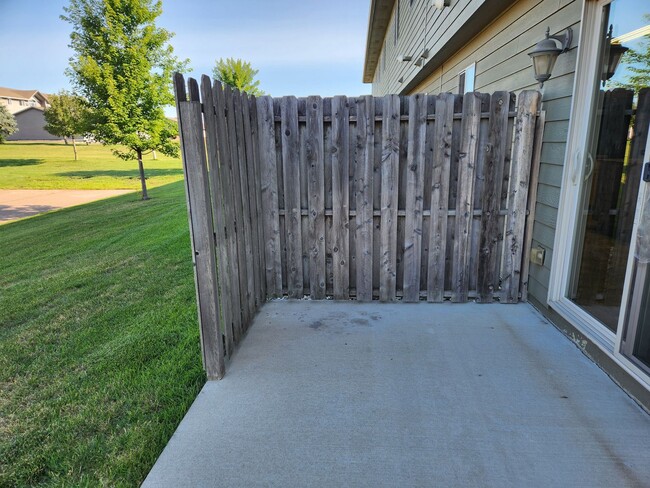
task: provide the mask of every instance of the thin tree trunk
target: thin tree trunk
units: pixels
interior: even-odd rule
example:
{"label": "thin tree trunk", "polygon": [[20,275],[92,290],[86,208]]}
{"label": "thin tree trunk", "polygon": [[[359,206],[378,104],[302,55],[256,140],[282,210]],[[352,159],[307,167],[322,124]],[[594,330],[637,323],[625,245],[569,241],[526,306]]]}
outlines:
{"label": "thin tree trunk", "polygon": [[142,158],[142,152],[139,148],[137,151],[138,164],[139,168],[140,178],[142,189],[142,200],[148,200],[149,198],[147,192],[146,182]]}
{"label": "thin tree trunk", "polygon": [[152,151],[153,155],[153,160],[157,160],[157,155],[155,150]]}
{"label": "thin tree trunk", "polygon": [[76,142],[74,137],[73,135],[72,139],[74,154],[74,160],[77,161],[78,159],[77,155],[77,151]]}

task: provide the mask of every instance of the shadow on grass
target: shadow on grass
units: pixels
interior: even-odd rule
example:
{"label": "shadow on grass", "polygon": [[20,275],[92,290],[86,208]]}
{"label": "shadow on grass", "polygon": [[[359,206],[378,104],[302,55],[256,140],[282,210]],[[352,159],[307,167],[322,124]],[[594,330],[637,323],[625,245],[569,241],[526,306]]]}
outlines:
{"label": "shadow on grass", "polygon": [[[4,144],[8,146],[66,146],[63,140],[39,141],[22,140],[20,141],[12,140],[14,141],[8,141]],[[79,146],[79,141],[77,138],[77,142]],[[67,144],[72,147],[71,143]]]}
{"label": "shadow on grass", "polygon": [[[95,177],[101,177],[105,176],[117,178],[139,179],[139,173],[137,168],[132,170],[107,170],[85,171],[76,171],[57,173],[56,176],[69,177],[74,178],[87,179]],[[183,173],[182,169],[151,169],[147,170],[145,167],[145,176],[147,180],[151,177],[176,176],[181,176]]]}
{"label": "shadow on grass", "polygon": [[0,167],[11,167],[28,166],[42,164],[45,162],[39,159],[24,159],[0,159]]}
{"label": "shadow on grass", "polygon": [[0,224],[46,212],[57,209],[58,207],[47,205],[24,205],[18,206],[0,205]]}

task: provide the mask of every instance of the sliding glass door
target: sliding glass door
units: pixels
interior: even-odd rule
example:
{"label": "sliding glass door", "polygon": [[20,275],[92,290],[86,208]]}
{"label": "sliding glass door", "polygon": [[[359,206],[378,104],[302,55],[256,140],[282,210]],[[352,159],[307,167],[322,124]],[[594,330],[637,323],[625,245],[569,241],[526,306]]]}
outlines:
{"label": "sliding glass door", "polygon": [[650,163],[650,129],[650,3],[646,0],[585,0],[579,40],[574,93],[557,222],[556,238],[551,271],[548,301],[551,307],[644,384],[650,387]]}
{"label": "sliding glass door", "polygon": [[582,167],[574,183],[577,187],[578,202],[573,248],[565,297],[593,318],[595,322],[613,334],[617,332],[622,304],[625,298],[623,292],[637,204],[649,118],[645,112],[650,108],[650,93],[642,89],[647,82],[636,75],[639,68],[638,53],[649,53],[647,45],[650,28],[650,19],[640,14],[646,10],[650,13],[648,2],[639,0],[614,0],[610,2],[600,2],[593,34],[597,47],[591,52],[594,59],[589,85],[578,87],[578,96],[589,99],[589,111],[582,149],[576,153],[577,163]]}
{"label": "sliding glass door", "polygon": [[[623,331],[620,335],[620,353],[643,371],[650,374],[650,163],[645,162],[638,202],[637,216],[632,245],[632,254],[629,259],[630,265],[626,287],[628,299],[627,308],[624,319]],[[650,156],[650,139],[645,150],[646,155]]]}

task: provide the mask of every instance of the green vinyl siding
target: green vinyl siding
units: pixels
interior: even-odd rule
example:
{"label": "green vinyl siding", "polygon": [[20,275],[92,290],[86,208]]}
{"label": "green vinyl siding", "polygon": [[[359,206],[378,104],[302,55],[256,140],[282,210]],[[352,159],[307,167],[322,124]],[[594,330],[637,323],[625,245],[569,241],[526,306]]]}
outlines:
{"label": "green vinyl siding", "polygon": [[[546,303],[555,232],[571,105],[581,13],[583,2],[579,0],[519,0],[502,9],[502,13],[471,39],[439,62],[435,68],[427,66],[431,73],[416,86],[406,91],[405,86],[419,68],[411,63],[399,63],[395,60],[399,54],[413,54],[421,52],[426,44],[430,50],[429,58],[434,58],[454,33],[484,1],[472,0],[461,0],[441,11],[434,9],[428,1],[414,1],[412,8],[403,0],[401,11],[400,39],[393,52],[389,50],[385,71],[381,75],[381,82],[373,85],[373,94],[425,92],[435,94],[443,92],[458,92],[458,74],[472,63],[476,63],[475,90],[490,93],[500,90],[520,91],[527,89],[539,89],[528,54],[539,40],[543,39],[547,26],[553,34],[572,26],[574,37],[570,50],[558,58],[551,78],[542,89],[543,97],[542,109],[546,111],[546,123],[542,149],[535,223],[533,231],[533,246],[540,246],[546,249],[546,258],[543,266],[531,265],[529,291],[540,303]],[[427,29],[424,37],[422,23],[428,15]],[[396,82],[402,76],[404,83]]]}

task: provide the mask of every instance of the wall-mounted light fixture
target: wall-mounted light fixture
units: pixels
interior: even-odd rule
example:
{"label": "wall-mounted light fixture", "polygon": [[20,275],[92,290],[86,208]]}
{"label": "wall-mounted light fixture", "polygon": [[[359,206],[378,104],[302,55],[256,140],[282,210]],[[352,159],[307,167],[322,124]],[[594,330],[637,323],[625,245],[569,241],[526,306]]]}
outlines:
{"label": "wall-mounted light fixture", "polygon": [[613,25],[610,25],[608,33],[606,37],[605,47],[608,51],[605,58],[606,62],[603,67],[602,79],[603,87],[607,80],[611,79],[614,75],[623,55],[630,49],[622,45],[618,39],[612,39]]}
{"label": "wall-mounted light fixture", "polygon": [[572,30],[569,26],[563,35],[558,35],[550,36],[550,29],[547,28],[545,39],[537,43],[532,51],[527,54],[531,57],[535,74],[535,79],[539,82],[541,87],[550,78],[553,68],[558,56],[562,53],[568,51],[572,40]]}
{"label": "wall-mounted light fixture", "polygon": [[397,57],[397,61],[400,62],[407,62],[412,60],[412,56],[410,55],[406,55],[402,54]]}
{"label": "wall-mounted light fixture", "polygon": [[450,0],[432,0],[432,6],[440,10],[444,9],[444,7],[449,7],[450,5]]}

